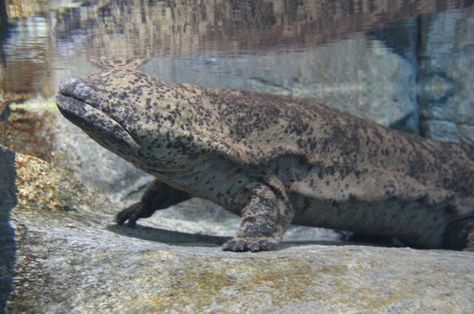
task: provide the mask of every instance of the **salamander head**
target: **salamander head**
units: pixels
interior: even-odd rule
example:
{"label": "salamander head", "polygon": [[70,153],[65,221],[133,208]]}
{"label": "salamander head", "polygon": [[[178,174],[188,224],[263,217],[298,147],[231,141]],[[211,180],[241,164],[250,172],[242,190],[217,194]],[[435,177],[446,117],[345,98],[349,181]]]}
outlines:
{"label": "salamander head", "polygon": [[122,69],[103,72],[83,80],[71,77],[63,80],[59,86],[59,91],[56,98],[58,108],[65,117],[78,126],[101,145],[126,159],[147,170],[154,167],[166,169],[178,168],[188,162],[189,148],[193,146],[189,137],[189,117],[186,106],[181,99],[178,89],[171,85],[136,71]]}

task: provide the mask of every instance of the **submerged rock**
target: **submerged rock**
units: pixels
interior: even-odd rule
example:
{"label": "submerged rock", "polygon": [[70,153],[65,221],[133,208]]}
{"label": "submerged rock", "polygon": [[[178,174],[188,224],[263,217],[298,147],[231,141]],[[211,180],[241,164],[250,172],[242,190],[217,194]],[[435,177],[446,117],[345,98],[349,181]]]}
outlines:
{"label": "submerged rock", "polygon": [[474,8],[469,8],[462,10],[453,10],[441,12],[421,18],[420,29],[422,33],[419,51],[420,61],[418,72],[418,79],[421,84],[421,91],[419,99],[421,114],[421,129],[423,136],[429,137],[436,140],[474,144],[474,95],[472,88],[474,81],[474,30]]}
{"label": "submerged rock", "polygon": [[[281,250],[255,254],[222,252],[220,246],[228,237],[186,233],[172,230],[156,215],[144,225],[134,229],[113,225],[112,220],[118,203],[83,185],[68,173],[34,157],[17,154],[16,161],[18,204],[12,213],[12,223],[15,228],[17,245],[15,286],[8,307],[12,313],[117,312],[216,312],[220,313],[257,312],[288,313],[292,312],[399,313],[431,312],[468,313],[474,306],[473,274],[474,254],[465,252],[388,248],[304,241],[285,242]],[[219,222],[217,218],[214,223],[218,229]]]}

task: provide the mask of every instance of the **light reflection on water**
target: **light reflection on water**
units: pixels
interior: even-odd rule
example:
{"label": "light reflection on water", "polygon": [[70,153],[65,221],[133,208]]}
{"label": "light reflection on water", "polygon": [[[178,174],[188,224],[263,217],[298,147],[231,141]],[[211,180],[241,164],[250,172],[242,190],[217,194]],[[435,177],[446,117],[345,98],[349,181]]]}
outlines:
{"label": "light reflection on water", "polygon": [[261,0],[244,2],[218,0],[214,1],[120,1],[97,0],[78,3],[67,1],[43,1],[32,4],[12,0],[8,2],[9,26],[3,28],[0,54],[3,98],[13,94],[50,97],[54,94],[58,81],[66,75],[84,76],[98,70],[95,66],[101,58],[131,57],[148,59],[144,69],[149,73],[167,80],[179,82],[192,82],[208,86],[249,89],[300,97],[311,97],[383,124],[444,140],[474,142],[474,126],[465,117],[474,119],[472,90],[473,74],[461,72],[473,64],[474,31],[471,6],[474,1],[410,1],[406,0],[310,1]]}
{"label": "light reflection on water", "polygon": [[[11,61],[26,60],[41,61],[46,59],[44,53],[46,43],[47,45],[49,34],[49,27],[48,20],[42,17],[32,17],[20,20],[11,29],[4,42],[6,59]],[[38,47],[43,47],[43,49],[38,49]]]}

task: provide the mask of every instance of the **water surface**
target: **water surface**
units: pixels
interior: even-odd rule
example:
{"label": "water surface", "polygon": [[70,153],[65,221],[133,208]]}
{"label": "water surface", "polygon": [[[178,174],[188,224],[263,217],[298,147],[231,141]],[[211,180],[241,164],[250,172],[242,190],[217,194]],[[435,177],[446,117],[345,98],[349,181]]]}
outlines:
{"label": "water surface", "polygon": [[142,58],[147,60],[142,70],[162,79],[175,82],[191,82],[207,86],[254,90],[300,97],[315,98],[330,105],[389,126],[441,140],[474,143],[474,20],[473,1],[344,0],[312,1],[263,0],[249,1],[145,1],[139,0],[37,1],[33,2],[6,0],[0,9],[1,23],[0,70],[2,102],[53,97],[59,80],[68,75],[84,76],[99,70],[105,59],[126,58]]}

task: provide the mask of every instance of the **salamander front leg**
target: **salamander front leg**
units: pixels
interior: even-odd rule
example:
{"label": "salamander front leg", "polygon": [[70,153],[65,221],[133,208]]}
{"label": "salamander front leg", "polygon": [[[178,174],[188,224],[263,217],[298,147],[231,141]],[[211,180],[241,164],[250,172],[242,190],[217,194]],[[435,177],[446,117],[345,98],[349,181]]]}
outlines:
{"label": "salamander front leg", "polygon": [[242,216],[239,233],[236,237],[226,242],[223,246],[223,250],[237,252],[250,251],[255,252],[275,249],[280,242],[284,233],[285,233],[293,218],[294,212],[285,197],[281,195],[265,184],[260,184],[251,189],[251,197],[249,202],[242,211]]}

